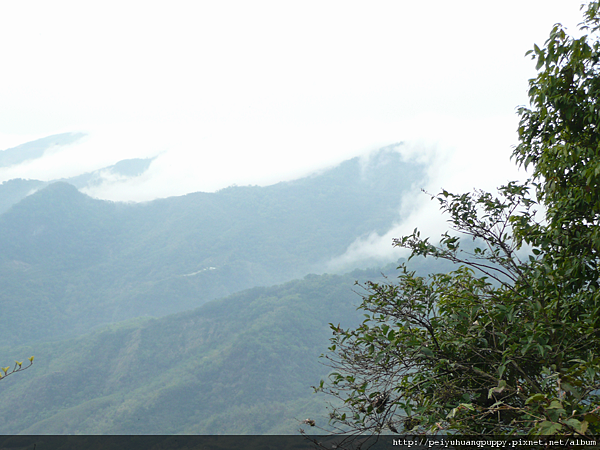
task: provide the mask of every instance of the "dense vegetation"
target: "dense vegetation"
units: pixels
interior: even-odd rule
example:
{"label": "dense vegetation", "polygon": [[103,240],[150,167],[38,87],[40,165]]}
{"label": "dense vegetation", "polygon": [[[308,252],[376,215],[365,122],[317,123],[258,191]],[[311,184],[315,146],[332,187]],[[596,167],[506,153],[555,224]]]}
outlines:
{"label": "dense vegetation", "polygon": [[[461,264],[458,270],[421,277],[405,269],[396,283],[366,282],[362,306],[368,317],[358,328],[343,329],[334,324],[329,360],[336,372],[319,388],[343,402],[331,416],[339,431],[357,433],[454,433],[492,435],[515,434],[581,436],[600,433],[600,2],[594,0],[585,7],[582,38],[571,38],[559,24],[554,27],[544,48],[535,47],[531,54],[537,62],[538,76],[530,81],[530,108],[520,108],[519,144],[512,153],[518,163],[532,169],[532,178],[523,184],[511,183],[500,188],[497,196],[485,192],[457,195],[444,191],[436,196],[457,234],[446,233],[436,247],[417,232],[395,241],[395,245],[410,249],[414,256],[431,256]],[[473,251],[464,251],[460,239],[467,236],[476,241]]]}
{"label": "dense vegetation", "polygon": [[[11,360],[15,354],[35,353],[34,367],[4,382],[0,391],[0,402],[11,407],[0,423],[0,434],[265,434],[295,434],[301,419],[325,415],[324,407],[309,389],[328,372],[316,359],[326,349],[329,335],[328,323],[335,318],[347,327],[359,323],[359,314],[356,310],[360,297],[353,293],[354,281],[380,276],[378,271],[355,271],[347,275],[309,275],[303,279],[268,288],[254,288],[223,299],[210,302],[196,309],[157,319],[146,318],[108,326],[86,335],[66,341],[41,343],[25,346],[0,348],[0,360]],[[394,264],[384,270],[393,273]]]}

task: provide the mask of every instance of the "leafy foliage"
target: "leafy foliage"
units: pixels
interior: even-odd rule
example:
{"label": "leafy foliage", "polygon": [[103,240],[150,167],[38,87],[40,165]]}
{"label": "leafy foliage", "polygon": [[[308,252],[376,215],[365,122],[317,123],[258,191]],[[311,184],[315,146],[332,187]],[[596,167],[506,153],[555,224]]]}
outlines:
{"label": "leafy foliage", "polygon": [[[600,273],[599,269],[600,231],[600,73],[600,44],[598,40],[600,2],[590,2],[585,9],[584,36],[575,40],[557,24],[542,50],[537,45],[531,53],[537,60],[538,76],[530,81],[531,109],[520,108],[520,143],[513,153],[518,164],[533,167],[533,177],[526,184],[508,183],[494,196],[486,192],[458,195],[443,191],[436,197],[457,234],[444,233],[439,245],[433,245],[415,230],[413,234],[394,241],[395,246],[410,249],[413,256],[430,256],[458,263],[458,269],[421,278],[405,267],[397,282],[366,283],[362,306],[367,319],[357,329],[342,329],[332,324],[333,336],[327,360],[335,371],[317,389],[344,401],[343,407],[332,407],[331,418],[339,431],[359,434],[393,432],[488,434],[543,434],[583,435],[600,433]],[[463,251],[463,237],[471,237],[477,245],[472,251]]]}

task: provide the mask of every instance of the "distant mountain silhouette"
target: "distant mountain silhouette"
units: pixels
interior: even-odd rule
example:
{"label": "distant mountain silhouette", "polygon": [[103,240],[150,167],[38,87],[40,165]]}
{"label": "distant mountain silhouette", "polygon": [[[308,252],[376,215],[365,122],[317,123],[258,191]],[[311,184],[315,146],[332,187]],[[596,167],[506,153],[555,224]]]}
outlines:
{"label": "distant mountain silhouette", "polygon": [[119,176],[125,178],[130,178],[138,176],[144,173],[149,167],[154,158],[135,158],[122,160],[113,165],[72,177],[49,181],[14,179],[6,181],[0,185],[0,214],[6,211],[13,205],[40,189],[53,183],[61,181],[72,185],[79,189],[89,188],[100,185],[108,176]]}
{"label": "distant mountain silhouette", "polygon": [[15,147],[0,151],[0,167],[6,167],[42,157],[45,151],[55,146],[60,146],[72,144],[84,137],[86,133],[63,133],[46,137],[22,144]]}

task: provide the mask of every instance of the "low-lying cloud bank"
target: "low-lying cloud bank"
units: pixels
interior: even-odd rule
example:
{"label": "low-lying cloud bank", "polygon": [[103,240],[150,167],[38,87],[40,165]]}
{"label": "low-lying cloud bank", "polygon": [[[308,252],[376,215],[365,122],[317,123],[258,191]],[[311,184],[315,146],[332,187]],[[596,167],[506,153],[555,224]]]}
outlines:
{"label": "low-lying cloud bank", "polygon": [[325,123],[298,123],[294,125],[270,122],[258,122],[232,126],[218,122],[205,124],[203,128],[178,127],[124,126],[84,130],[85,136],[67,144],[51,146],[37,158],[0,168],[0,182],[15,178],[36,179],[45,181],[69,178],[108,167],[124,159],[153,158],[147,170],[139,176],[117,176],[113,173],[106,173],[102,181],[86,191],[90,196],[117,201],[142,201],[200,191],[212,192],[233,185],[266,185],[297,178],[337,164],[344,160],[368,153],[395,142],[404,141],[402,152],[406,158],[426,162],[429,167],[427,184],[419,187],[436,192],[441,188],[467,190],[477,187],[489,188],[491,180],[505,181],[513,178],[514,167],[508,159],[516,128],[516,118],[494,118],[481,121],[430,116],[386,122],[344,121]]}
{"label": "low-lying cloud bank", "polygon": [[[409,120],[371,123],[359,122],[306,123],[293,126],[273,123],[250,123],[231,129],[222,123],[206,124],[202,129],[185,127],[173,128],[124,126],[84,131],[86,135],[72,142],[51,146],[36,158],[0,168],[0,182],[15,178],[36,179],[45,181],[69,178],[96,171],[94,181],[81,189],[93,197],[117,201],[143,201],[200,191],[212,192],[233,185],[266,185],[297,178],[337,164],[344,160],[361,155],[365,165],[369,165],[369,153],[394,142],[402,141],[403,145],[396,147],[406,161],[419,162],[427,167],[426,177],[413,185],[413,189],[401,199],[397,223],[382,235],[375,233],[359,238],[341,255],[328,263],[328,270],[392,261],[406,255],[401,249],[392,247],[392,239],[412,233],[414,228],[419,228],[424,236],[437,237],[449,227],[435,202],[423,190],[434,195],[444,189],[457,193],[471,191],[475,188],[491,191],[508,181],[526,178],[510,159],[512,148],[516,143],[517,116],[466,120],[428,115]],[[124,174],[110,170],[99,170],[131,158],[152,158],[141,173]]]}
{"label": "low-lying cloud bank", "polygon": [[[527,174],[516,166],[510,157],[513,147],[516,143],[516,133],[509,130],[516,130],[516,120],[481,121],[469,127],[457,121],[449,121],[444,125],[432,130],[430,139],[416,138],[407,140],[403,146],[398,148],[407,160],[415,160],[423,163],[427,168],[426,177],[421,184],[415,184],[411,192],[402,198],[397,221],[387,232],[381,235],[374,232],[358,239],[349,246],[345,253],[329,261],[326,267],[326,271],[344,271],[359,266],[375,265],[392,262],[409,255],[408,251],[392,245],[393,239],[412,234],[415,228],[419,229],[423,237],[430,236],[432,242],[437,242],[441,234],[449,229],[448,218],[442,215],[437,201],[431,201],[431,195],[437,194],[443,189],[456,193],[472,192],[476,188],[496,193],[496,188],[513,180],[526,180]],[[414,136],[426,136],[417,126],[413,131]]]}

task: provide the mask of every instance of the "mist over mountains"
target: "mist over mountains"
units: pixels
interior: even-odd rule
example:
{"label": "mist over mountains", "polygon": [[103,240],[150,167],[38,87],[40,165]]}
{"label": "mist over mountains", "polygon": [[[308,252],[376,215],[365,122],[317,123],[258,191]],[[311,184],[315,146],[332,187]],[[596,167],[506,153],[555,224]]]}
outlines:
{"label": "mist over mountains", "polygon": [[[99,186],[108,181],[132,179],[140,176],[147,171],[154,158],[137,158],[123,159],[112,165],[71,177],[42,181],[43,180],[15,178],[7,180],[0,184],[0,214],[6,211],[13,205],[40,189],[53,183],[62,181],[74,186],[79,190],[85,191]],[[11,148],[0,151],[0,168],[13,167],[36,160],[40,160],[54,150],[76,143],[86,136],[84,133],[63,133],[46,137]]]}
{"label": "mist over mountains", "polygon": [[[328,322],[357,322],[359,297],[352,291],[354,280],[380,276],[379,269],[347,275],[306,275],[326,272],[330,261],[343,255],[352,243],[373,233],[383,234],[401,220],[399,213],[403,198],[416,192],[425,175],[423,165],[405,162],[394,146],[300,179],[267,186],[233,186],[214,193],[200,192],[141,203],[123,203],[94,199],[78,191],[102,178],[100,171],[54,182],[17,179],[0,184],[0,327],[4,333],[0,356],[8,361],[34,353],[36,364],[28,371],[1,382],[0,401],[18,406],[0,429],[1,433],[104,433],[127,434],[178,433],[293,433],[294,414],[323,413],[324,404],[311,397],[310,386],[327,373],[316,358],[327,349]],[[126,160],[102,170],[126,177],[140,176],[152,160]],[[373,266],[374,260],[354,261],[356,268]]]}
{"label": "mist over mountains", "polygon": [[6,167],[19,164],[23,162],[40,158],[47,152],[52,150],[53,148],[72,144],[78,141],[85,136],[85,133],[63,133],[45,137],[7,149],[0,151],[0,167]]}

